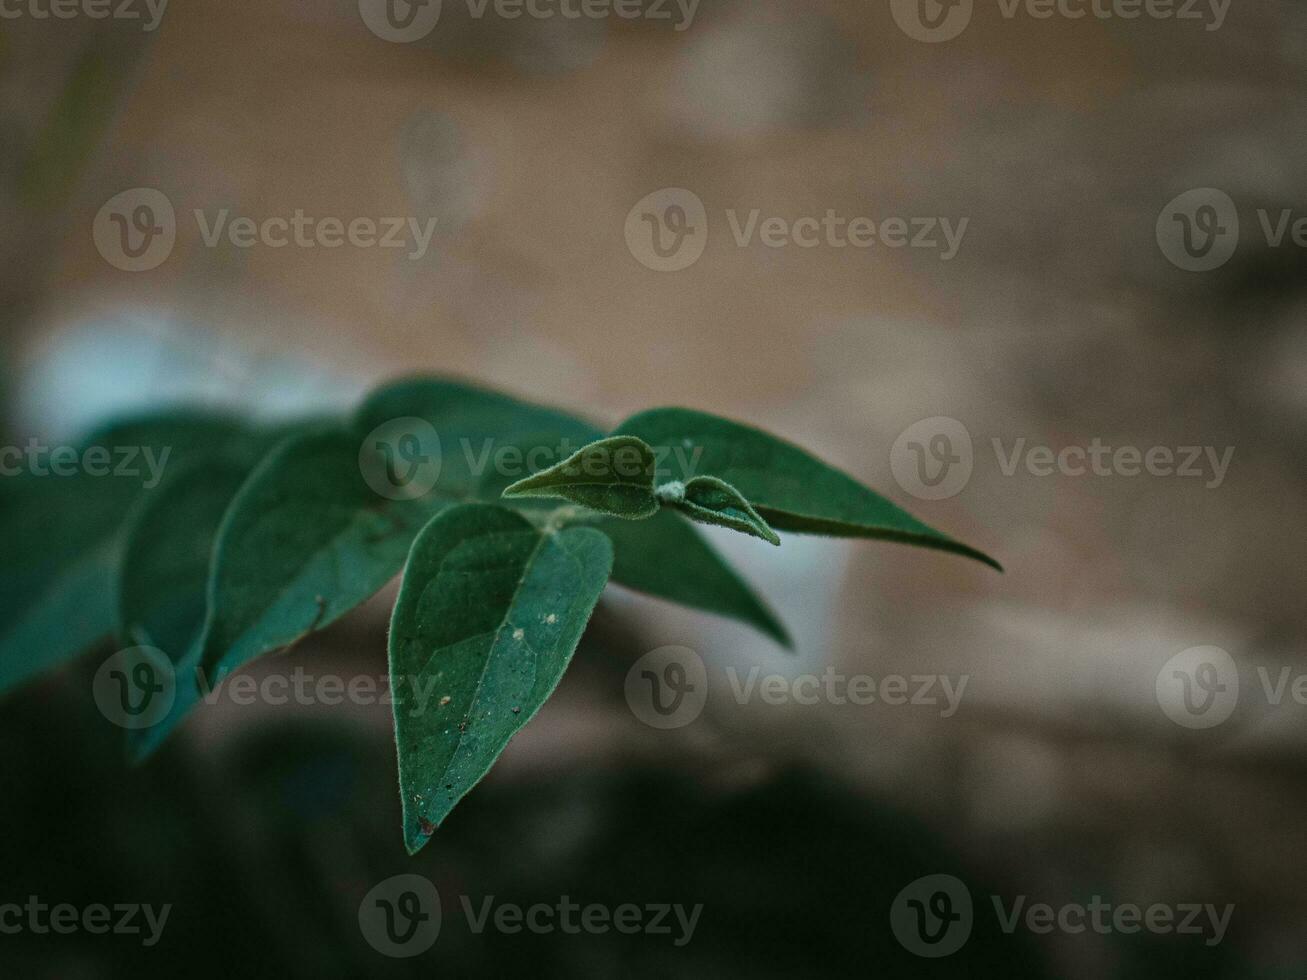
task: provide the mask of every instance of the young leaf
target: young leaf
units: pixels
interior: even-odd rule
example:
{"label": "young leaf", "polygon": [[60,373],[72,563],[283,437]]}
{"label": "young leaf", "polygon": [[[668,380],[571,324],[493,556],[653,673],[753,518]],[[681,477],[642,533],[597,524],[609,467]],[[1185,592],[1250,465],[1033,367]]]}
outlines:
{"label": "young leaf", "polygon": [[390,628],[390,665],[392,690],[413,693],[415,698],[394,704],[405,842],[410,854],[421,848],[459,800],[485,775],[516,732],[528,722],[559,683],[609,575],[614,553],[607,537],[592,528],[574,527],[552,532],[535,527],[521,515],[496,505],[469,504],[452,507],[431,521],[414,542]]}
{"label": "young leaf", "polygon": [[[624,587],[751,625],[789,649],[793,640],[768,605],[685,519],[670,512],[659,512],[647,520],[631,521],[620,518],[579,517],[576,522],[598,527],[613,540],[616,554],[612,580]],[[495,450],[516,450],[515,458],[529,458],[531,451],[569,439],[586,445],[602,437],[598,430],[583,421],[551,409],[544,409],[452,382],[416,380],[398,383],[370,398],[369,423],[408,412],[443,413],[448,417],[471,397],[478,404],[474,413],[463,409],[459,422],[466,431],[475,428],[482,437],[492,439]],[[468,476],[473,498],[488,502],[497,499],[511,480],[490,466],[480,468],[480,476]],[[448,445],[440,481],[445,482],[449,465],[461,465],[479,452],[467,437],[458,437],[462,460],[451,461]],[[502,504],[528,512],[540,509],[547,499],[516,496],[502,500]],[[493,427],[475,420],[488,417],[509,434],[494,437]]]}
{"label": "young leaf", "polygon": [[719,525],[760,538],[774,545],[780,546],[780,539],[743,496],[729,484],[713,476],[697,476],[684,483],[675,481],[658,488],[659,498],[672,504],[693,519],[702,523]]}
{"label": "young leaf", "polygon": [[559,464],[514,483],[502,492],[505,498],[524,497],[563,498],[601,512],[628,519],[645,519],[657,512],[659,505],[654,493],[655,459],[652,449],[638,438],[623,436],[603,439],[584,447]]}
{"label": "young leaf", "polygon": [[245,436],[246,429],[235,420],[189,412],[135,418],[105,426],[78,444],[78,465],[73,475],[29,472],[17,478],[0,531],[10,549],[23,560],[5,563],[0,588],[0,693],[74,656],[111,634],[115,624],[114,581],[120,560],[124,526],[136,505],[164,487],[171,475],[190,461]]}
{"label": "young leaf", "polygon": [[770,608],[687,520],[672,510],[665,509],[647,521],[630,521],[618,518],[605,518],[593,524],[612,539],[615,553],[612,581],[628,588],[680,604],[730,618],[754,627],[786,648],[792,648],[792,641],[784,626]]}
{"label": "young leaf", "polygon": [[[987,555],[929,527],[878,494],[791,443],[744,424],[683,408],[662,408],[639,413],[621,424],[614,434],[637,436],[653,447],[691,447],[701,451],[694,463],[697,469],[732,484],[772,528],[807,533],[889,540],[965,555],[1001,570],[1001,566]],[[676,474],[686,482],[694,473]]]}

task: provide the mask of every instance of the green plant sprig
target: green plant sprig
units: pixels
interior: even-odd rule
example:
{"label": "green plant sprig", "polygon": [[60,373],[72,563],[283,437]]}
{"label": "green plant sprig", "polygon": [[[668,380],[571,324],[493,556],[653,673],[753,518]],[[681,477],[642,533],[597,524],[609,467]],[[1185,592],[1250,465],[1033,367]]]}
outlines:
{"label": "green plant sprig", "polygon": [[[392,689],[420,679],[434,688],[428,711],[394,710],[406,847],[415,853],[555,690],[607,582],[747,623],[787,648],[791,639],[772,611],[692,525],[720,525],[780,546],[779,531],[886,540],[960,554],[999,568],[989,556],[922,523],[877,493],[801,449],[756,428],[688,409],[666,408],[639,413],[606,434],[581,418],[453,380],[415,377],[385,385],[346,417],[266,427],[196,412],[171,412],[131,419],[91,433],[84,445],[149,448],[169,463],[157,485],[78,472],[66,478],[28,473],[0,481],[4,538],[23,560],[6,562],[0,597],[0,695],[105,639],[162,650],[175,673],[175,699],[157,723],[127,732],[127,753],[134,762],[148,758],[215,684],[253,659],[287,647],[339,619],[404,572],[388,635]],[[579,446],[554,466],[536,465],[542,447]]]}

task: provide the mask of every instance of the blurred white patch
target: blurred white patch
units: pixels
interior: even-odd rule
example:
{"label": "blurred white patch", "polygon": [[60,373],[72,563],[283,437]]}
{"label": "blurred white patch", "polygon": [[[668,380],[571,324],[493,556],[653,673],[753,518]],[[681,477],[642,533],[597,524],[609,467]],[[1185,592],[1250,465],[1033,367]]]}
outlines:
{"label": "blurred white patch", "polygon": [[[834,661],[832,624],[836,621],[838,599],[849,558],[850,541],[778,531],[783,541],[780,549],[759,540],[722,528],[698,527],[735,567],[742,569],[761,596],[770,604],[793,637],[796,655],[789,655],[768,641],[762,643],[775,654],[767,662],[767,669],[791,677],[821,668]],[[723,659],[722,667],[729,663],[758,663],[757,650]]]}
{"label": "blurred white patch", "polygon": [[191,327],[155,314],[124,312],[114,316],[74,322],[50,333],[42,345],[29,354],[29,363],[19,374],[15,408],[21,431],[38,432],[47,437],[72,438],[110,417],[179,403],[228,410],[257,418],[283,418],[341,409],[352,404],[365,391],[362,382],[311,363]]}
{"label": "blurred white patch", "polygon": [[1239,661],[1248,649],[1248,634],[1232,624],[1162,606],[1130,604],[1104,605],[1091,611],[1068,613],[1014,604],[1000,605],[987,601],[960,608],[955,616],[941,617],[937,630],[921,627],[914,632],[913,643],[920,649],[946,648],[951,633],[953,643],[966,642],[961,651],[966,668],[973,676],[967,696],[982,712],[986,704],[1000,713],[1014,712],[1032,722],[1057,721],[1079,730],[1114,729],[1126,724],[1160,730],[1171,727],[1156,704],[1156,677],[1163,665],[1183,649],[1206,643],[1223,647]]}

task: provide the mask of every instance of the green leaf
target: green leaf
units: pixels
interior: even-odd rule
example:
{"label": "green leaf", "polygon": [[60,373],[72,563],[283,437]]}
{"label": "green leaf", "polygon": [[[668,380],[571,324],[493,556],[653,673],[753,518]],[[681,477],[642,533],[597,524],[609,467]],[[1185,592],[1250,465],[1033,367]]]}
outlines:
{"label": "green leaf", "polygon": [[511,473],[499,472],[495,454],[510,446],[530,456],[530,450],[547,450],[542,457],[548,464],[567,457],[573,450],[602,437],[603,433],[591,424],[565,412],[450,379],[433,377],[416,377],[393,382],[372,393],[357,410],[354,427],[362,437],[395,420],[417,418],[429,423],[435,430],[439,445],[434,448],[440,458],[439,485],[444,495],[487,500],[497,499],[505,485],[528,474],[526,469]]}
{"label": "green leaf", "polygon": [[[4,692],[73,657],[111,634],[116,622],[115,581],[124,542],[123,529],[136,507],[167,484],[169,478],[189,461],[243,436],[246,430],[236,420],[188,412],[134,418],[106,426],[77,444],[79,461],[88,459],[87,450],[106,451],[108,472],[102,475],[79,463],[72,475],[25,473],[7,495],[7,507],[0,529],[9,551],[22,559],[4,563],[0,583],[0,692]],[[97,472],[103,466],[98,460],[92,465]]]}
{"label": "green leaf", "polygon": [[429,511],[450,502],[430,495],[419,500],[391,500],[377,494],[365,481],[359,464],[360,440],[347,428],[335,426],[289,438],[266,456],[235,496],[219,528],[208,592],[209,616],[204,630],[200,662],[214,684],[247,661],[286,646],[331,623],[381,589],[401,568],[410,543]]}
{"label": "green leaf", "polygon": [[165,653],[174,667],[178,683],[170,712],[151,727],[127,731],[128,758],[137,763],[155,751],[200,699],[200,640],[207,612],[208,580],[214,546],[222,519],[264,449],[285,436],[285,431],[276,431],[250,441],[249,445],[195,463],[176,475],[137,511],[129,530],[120,570],[118,595],[119,639],[125,645],[154,647]]}
{"label": "green leaf", "polygon": [[681,450],[667,453],[669,464],[685,459],[684,473],[673,474],[684,482],[696,475],[693,469],[712,475],[736,488],[771,527],[784,531],[888,540],[965,555],[1001,570],[1001,566],[986,554],[929,527],[872,490],[792,444],[753,427],[684,408],[662,408],[639,413],[621,424],[614,434],[637,436],[656,449]]}
{"label": "green leaf", "polygon": [[164,650],[175,663],[191,645],[203,624],[206,606],[206,589],[213,542],[225,511],[250,472],[252,464],[223,455],[191,465],[138,508],[127,534],[118,585],[118,637],[123,644],[152,646]]}
{"label": "green leaf", "polygon": [[780,546],[780,539],[743,496],[728,483],[712,476],[697,476],[684,483],[674,481],[658,488],[658,496],[698,522],[722,526],[760,538],[774,545]]}
{"label": "green leaf", "polygon": [[646,519],[658,511],[659,503],[654,493],[655,461],[653,450],[641,440],[630,436],[602,439],[584,447],[559,464],[512,484],[502,493],[505,498],[522,497],[562,498],[604,513],[628,519]]}
{"label": "green leaf", "polygon": [[593,528],[574,527],[551,533],[536,527],[520,514],[498,506],[473,504],[453,507],[431,521],[414,543],[391,623],[390,660],[392,690],[415,695],[394,705],[405,840],[409,853],[416,853],[462,797],[487,773],[513,736],[534,715],[559,683],[607,580],[614,557],[609,539]]}
{"label": "green leaf", "polygon": [[128,760],[140,762],[153,752],[199,700],[199,688],[194,681],[198,658],[198,641],[206,610],[206,586],[212,546],[221,517],[250,470],[225,460],[197,464],[175,478],[137,514],[128,536],[119,579],[118,612],[120,642],[124,644],[162,649],[173,665],[177,682],[170,712],[151,727],[126,731]]}
{"label": "green leaf", "polygon": [[280,447],[262,462],[234,502],[219,532],[209,598],[211,610],[200,660],[214,682],[247,661],[286,646],[331,623],[373,595],[400,571],[416,533],[435,515],[453,503],[497,498],[507,480],[496,468],[494,452],[509,444],[541,448],[586,444],[599,434],[591,425],[563,413],[443,378],[411,378],[387,385],[367,398],[348,424],[304,436]]}
{"label": "green leaf", "polygon": [[21,492],[5,516],[3,533],[7,551],[13,556],[5,562],[0,587],[0,691],[6,691],[82,652],[109,634],[113,625],[112,586],[119,524],[132,505],[133,495],[123,483],[106,485],[99,495],[77,478],[32,478],[41,484],[38,493]]}
{"label": "green leaf", "polygon": [[680,604],[730,618],[755,627],[788,649],[792,647],[792,641],[784,626],[770,608],[687,520],[672,510],[665,509],[647,521],[629,521],[618,518],[605,518],[593,524],[613,540],[615,555],[612,580],[625,587]]}

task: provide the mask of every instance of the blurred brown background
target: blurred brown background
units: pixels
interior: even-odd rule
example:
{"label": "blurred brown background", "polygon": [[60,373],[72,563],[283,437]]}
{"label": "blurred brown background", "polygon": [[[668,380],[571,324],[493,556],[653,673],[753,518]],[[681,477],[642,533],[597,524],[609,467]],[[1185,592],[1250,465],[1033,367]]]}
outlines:
{"label": "blurred brown background", "polygon": [[[648,765],[715,792],[765,784],[793,764],[912,817],[1000,891],[1055,902],[1111,893],[1118,901],[1235,903],[1231,936],[1218,951],[1180,940],[1139,961],[1102,935],[1039,936],[1035,960],[1056,976],[1164,975],[1303,976],[1307,707],[1266,698],[1256,670],[1305,672],[1307,565],[1300,557],[1307,503],[1307,341],[1304,249],[1263,240],[1255,209],[1307,215],[1307,11],[1300,3],[1233,2],[1217,30],[1199,21],[1012,16],[981,2],[957,39],[923,44],[898,28],[887,3],[705,0],[684,32],[663,21],[470,18],[464,5],[446,0],[439,25],[422,42],[390,44],[367,30],[353,2],[195,1],[168,7],[157,32],[113,20],[0,22],[0,310],[12,431],[57,438],[120,406],[189,397],[275,413],[347,402],[379,379],[416,370],[458,374],[613,422],[648,405],[685,404],[763,425],[816,451],[930,522],[998,556],[1008,572],[894,545],[787,538],[781,550],[714,536],[785,616],[799,641],[795,660],[741,628],[614,590],[561,693],[514,743],[487,785],[505,810],[519,805],[514,786]],[[921,706],[736,705],[722,671],[758,663],[769,673],[967,674],[970,685],[956,715]],[[430,250],[206,247],[191,212],[437,218]],[[968,223],[955,258],[920,248],[737,247],[725,212],[766,216],[945,216]],[[1167,476],[1004,474],[991,440],[1005,445],[1235,447],[1224,481]],[[709,664],[713,687],[704,719],[677,732],[654,732],[633,719],[621,695],[623,671],[643,652],[669,643],[693,647]],[[136,186],[161,189],[178,212],[176,248],[158,269],[130,274],[107,263],[91,238],[97,211],[116,193]],[[1240,247],[1220,269],[1194,274],[1169,263],[1154,235],[1159,213],[1179,192],[1219,187],[1239,203]],[[1242,699],[1230,720],[1205,731],[1174,724],[1159,707],[1154,683],[1169,657],[1201,644],[1223,647],[1239,667]],[[680,272],[650,270],[629,249],[623,226],[634,203],[664,186],[690,189],[706,205],[709,237],[701,259]],[[975,445],[971,480],[947,500],[917,500],[894,477],[890,448],[910,424],[940,415],[961,421]],[[177,738],[180,759],[198,760],[295,713],[221,707],[193,719]],[[384,669],[383,601],[290,657]],[[385,769],[388,711],[358,719]],[[350,709],[313,708],[311,720],[340,721]],[[766,848],[799,846],[780,828]]]}

